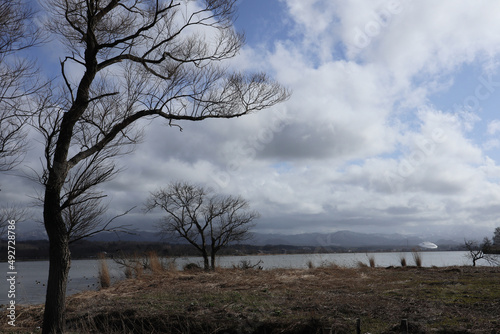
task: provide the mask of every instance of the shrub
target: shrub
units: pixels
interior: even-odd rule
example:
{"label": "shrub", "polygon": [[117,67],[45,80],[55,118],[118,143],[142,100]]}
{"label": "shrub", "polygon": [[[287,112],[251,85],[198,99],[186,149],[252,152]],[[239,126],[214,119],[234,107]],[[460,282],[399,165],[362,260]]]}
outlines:
{"label": "shrub", "polygon": [[233,265],[233,268],[236,269],[241,269],[245,270],[250,269],[257,269],[262,270],[263,268],[263,267],[259,265],[263,263],[262,259],[261,261],[260,259],[256,264],[252,264],[251,261],[245,260],[241,260],[237,266]]}

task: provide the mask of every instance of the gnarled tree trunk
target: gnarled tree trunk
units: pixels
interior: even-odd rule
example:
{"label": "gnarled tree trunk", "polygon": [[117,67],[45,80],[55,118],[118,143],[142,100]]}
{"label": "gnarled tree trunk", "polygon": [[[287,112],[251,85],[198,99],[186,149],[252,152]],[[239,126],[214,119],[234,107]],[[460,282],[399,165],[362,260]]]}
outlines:
{"label": "gnarled tree trunk", "polygon": [[49,251],[49,272],[47,286],[47,297],[46,299],[42,334],[57,333],[63,333],[65,328],[65,302],[67,282],[68,275],[71,263],[69,245],[69,239],[62,216],[59,209],[59,205],[50,205],[54,201],[46,201],[44,211],[45,226],[49,237],[50,246]]}

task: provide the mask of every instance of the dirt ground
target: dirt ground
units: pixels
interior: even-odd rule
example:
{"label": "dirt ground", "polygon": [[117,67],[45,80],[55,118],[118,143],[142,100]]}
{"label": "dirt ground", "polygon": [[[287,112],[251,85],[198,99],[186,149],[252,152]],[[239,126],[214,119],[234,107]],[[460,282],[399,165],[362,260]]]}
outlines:
{"label": "dirt ground", "polygon": [[[356,333],[358,325],[361,333],[491,333],[500,333],[500,267],[476,267],[420,268],[415,267],[365,268],[348,269],[333,266],[307,269],[244,270],[240,269],[219,269],[214,272],[194,271],[168,271],[126,280],[100,291],[86,292],[72,296],[67,301],[67,327],[69,333],[221,333],[233,334],[256,333]],[[18,333],[40,333],[43,306],[29,306],[17,309],[17,328],[8,327],[5,320],[0,326],[0,331]]]}

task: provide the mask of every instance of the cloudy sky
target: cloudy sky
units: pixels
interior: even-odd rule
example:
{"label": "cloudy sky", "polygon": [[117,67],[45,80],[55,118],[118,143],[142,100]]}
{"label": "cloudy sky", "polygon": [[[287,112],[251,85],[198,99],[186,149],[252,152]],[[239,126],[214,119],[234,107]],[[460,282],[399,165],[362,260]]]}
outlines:
{"label": "cloudy sky", "polygon": [[[234,120],[217,120],[182,124],[183,133],[160,122],[145,127],[146,138],[133,153],[120,159],[119,164],[125,171],[104,186],[112,215],[137,206],[122,222],[133,222],[145,229],[151,229],[161,213],[143,214],[141,207],[149,192],[174,180],[186,180],[207,185],[222,193],[242,195],[262,214],[255,231],[279,233],[330,232],[346,229],[359,232],[490,235],[500,222],[500,2],[463,0],[424,1],[396,0],[240,0],[236,29],[246,31],[247,44],[231,65],[241,70],[266,72],[294,92],[288,101],[270,109]],[[0,201],[30,203],[36,184],[12,174],[1,176]],[[22,167],[25,171],[38,165],[38,153],[36,149],[29,153]],[[62,56],[46,48],[40,52],[57,61]]]}

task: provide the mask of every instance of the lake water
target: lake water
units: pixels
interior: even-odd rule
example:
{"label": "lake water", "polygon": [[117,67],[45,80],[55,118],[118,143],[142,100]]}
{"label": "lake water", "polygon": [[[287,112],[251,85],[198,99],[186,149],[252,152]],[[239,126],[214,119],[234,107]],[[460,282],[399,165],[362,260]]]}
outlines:
{"label": "lake water", "polygon": [[[261,263],[258,265],[265,269],[280,268],[307,268],[309,263],[319,266],[332,263],[345,267],[355,267],[361,261],[367,264],[369,256],[374,256],[376,267],[400,266],[400,257],[405,256],[408,265],[414,265],[412,253],[346,253],[324,254],[276,255],[230,256],[218,257],[218,266],[223,267],[230,267],[237,266],[244,260],[252,264]],[[48,261],[24,262],[17,261],[16,266],[17,271],[16,282],[16,304],[44,304],[48,271]],[[98,260],[73,260],[69,276],[67,295],[74,294],[86,290],[98,290]],[[468,252],[433,252],[421,252],[422,266],[426,267],[437,266],[437,267],[470,265],[472,261],[467,258]],[[125,275],[122,267],[113,261],[108,259],[109,270],[113,281],[124,279]],[[182,268],[186,263],[195,263],[202,264],[202,259],[198,257],[175,258],[175,263],[178,268]],[[4,279],[0,293],[0,306],[10,302],[7,295],[8,287]],[[8,273],[7,263],[0,263],[1,272]],[[486,261],[481,260],[477,265],[489,265]]]}

